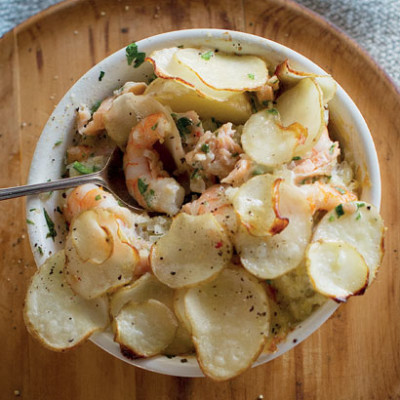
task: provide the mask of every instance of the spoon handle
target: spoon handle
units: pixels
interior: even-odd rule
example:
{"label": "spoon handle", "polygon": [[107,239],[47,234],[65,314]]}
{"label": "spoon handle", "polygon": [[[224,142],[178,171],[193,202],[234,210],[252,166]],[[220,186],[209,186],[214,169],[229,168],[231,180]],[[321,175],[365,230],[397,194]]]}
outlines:
{"label": "spoon handle", "polygon": [[3,200],[18,197],[36,194],[44,192],[48,192],[54,190],[65,189],[78,186],[87,183],[92,183],[102,185],[104,186],[105,183],[99,172],[90,174],[67,178],[52,181],[43,183],[33,184],[0,189],[0,201]]}

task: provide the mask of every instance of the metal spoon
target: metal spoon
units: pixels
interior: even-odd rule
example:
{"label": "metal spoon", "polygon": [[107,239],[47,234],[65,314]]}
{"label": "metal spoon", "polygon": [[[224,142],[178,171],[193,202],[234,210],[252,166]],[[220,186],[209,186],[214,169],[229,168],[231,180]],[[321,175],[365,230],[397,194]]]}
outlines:
{"label": "metal spoon", "polygon": [[103,186],[127,207],[136,212],[145,212],[130,195],[126,186],[124,173],[122,163],[123,153],[117,146],[113,151],[102,170],[89,174],[73,177],[61,179],[44,183],[26,185],[0,189],[0,200],[2,200],[56,190],[71,188],[88,183],[92,183]]}

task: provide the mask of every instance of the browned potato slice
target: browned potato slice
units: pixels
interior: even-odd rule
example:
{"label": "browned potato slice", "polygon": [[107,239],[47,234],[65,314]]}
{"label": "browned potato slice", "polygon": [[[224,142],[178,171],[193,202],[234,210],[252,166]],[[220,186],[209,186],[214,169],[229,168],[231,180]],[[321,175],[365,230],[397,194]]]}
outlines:
{"label": "browned potato slice", "polygon": [[275,73],[281,82],[287,87],[291,87],[298,83],[302,79],[309,77],[314,78],[320,87],[322,91],[323,95],[323,101],[326,105],[334,96],[336,92],[337,85],[334,79],[329,75],[319,75],[295,70],[289,66],[288,60],[285,60],[284,62],[277,66]]}
{"label": "browned potato slice", "polygon": [[150,256],[151,268],[158,279],[165,284],[173,288],[189,287],[214,278],[229,262],[232,256],[232,246],[224,230],[211,213],[196,216],[180,213],[174,218],[170,230],[156,243],[152,247]]}
{"label": "browned potato slice", "polygon": [[74,292],[87,299],[95,298],[113,290],[131,281],[135,267],[138,261],[138,251],[130,245],[122,229],[123,221],[110,211],[99,208],[86,210],[72,221],[69,234],[66,241],[66,253],[67,261],[65,267],[66,279]]}
{"label": "browned potato slice", "polygon": [[138,303],[141,303],[150,299],[155,299],[166,305],[172,309],[173,307],[174,291],[169,287],[160,282],[155,276],[149,273],[147,273],[131,284],[123,287],[112,295],[110,301],[110,314],[114,317],[116,316],[124,305],[131,301]]}
{"label": "browned potato slice", "polygon": [[216,380],[225,380],[235,377],[251,366],[252,362],[258,357],[268,334],[270,314],[266,293],[262,285],[242,268],[225,268],[216,279],[211,282],[189,289],[185,297],[185,308],[192,327],[193,340],[197,351],[198,360],[202,370],[208,376]]}
{"label": "browned potato slice", "polygon": [[74,293],[64,279],[63,271],[65,260],[65,252],[63,250],[48,258],[34,275],[27,291],[24,308],[24,318],[28,331],[46,347],[56,351],[64,351],[75,347],[86,340],[93,332],[104,329],[109,323],[108,310],[108,301],[106,297],[101,297],[94,300],[86,300]]}
{"label": "browned potato slice", "polygon": [[338,206],[334,209],[326,214],[317,226],[312,239],[314,241],[320,240],[333,241],[343,241],[355,247],[358,252],[362,255],[369,268],[369,285],[375,277],[383,258],[384,250],[384,238],[385,228],[383,220],[378,211],[375,207],[365,202],[360,201],[348,205],[344,204]]}
{"label": "browned potato slice", "polygon": [[156,300],[151,299],[142,303],[136,303],[132,301],[126,304],[115,318],[113,324],[115,336],[114,340],[123,348],[130,350],[134,355],[144,357],[150,357],[158,354],[164,350],[174,339],[178,325],[178,323],[173,313],[167,306]]}
{"label": "browned potato slice", "polygon": [[178,327],[174,339],[162,353],[166,355],[180,355],[194,353],[195,349],[192,339],[192,337],[188,330],[178,321]]}
{"label": "browned potato slice", "polygon": [[239,214],[241,222],[247,229],[251,235],[258,236],[263,236],[276,234],[282,231],[287,226],[288,222],[287,218],[281,217],[279,209],[279,187],[283,179],[281,179],[269,174],[266,174],[253,177],[242,185],[233,197],[232,203],[237,213]]}
{"label": "browned potato slice", "polygon": [[346,301],[348,297],[359,294],[363,294],[368,284],[368,267],[360,253],[352,246],[344,242],[330,242],[321,240],[313,243],[308,247],[307,254],[307,271],[315,290],[324,295],[332,298],[338,301]]}
{"label": "browned potato slice", "polygon": [[312,230],[312,214],[308,203],[305,197],[299,189],[292,184],[283,182],[280,187],[279,206],[280,212],[283,217],[287,218],[289,222],[286,228],[281,232],[273,236],[255,237],[251,235],[243,228],[236,234],[234,242],[241,259],[243,266],[251,273],[261,279],[274,279],[297,267],[304,258],[306,248],[311,238]]}
{"label": "browned potato slice", "polygon": [[321,134],[325,127],[324,111],[322,93],[320,88],[313,78],[305,78],[300,80],[297,84],[278,97],[276,107],[280,114],[283,126],[287,127],[292,124],[297,123],[307,129],[307,138],[304,143],[297,146],[293,156],[302,156],[308,152],[317,142]]}

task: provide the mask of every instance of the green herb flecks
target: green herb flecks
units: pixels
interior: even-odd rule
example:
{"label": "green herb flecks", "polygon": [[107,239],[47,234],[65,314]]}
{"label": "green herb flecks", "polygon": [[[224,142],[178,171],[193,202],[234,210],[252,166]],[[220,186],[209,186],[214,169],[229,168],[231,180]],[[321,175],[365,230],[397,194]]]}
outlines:
{"label": "green herb flecks", "polygon": [[48,214],[46,210],[46,209],[43,208],[43,210],[45,218],[49,231],[46,236],[46,238],[51,237],[53,240],[54,242],[54,239],[57,235],[57,233],[55,229],[55,225],[54,223]]}
{"label": "green herb flecks", "polygon": [[201,147],[201,151],[207,154],[208,153],[210,152],[210,148],[208,144],[203,144]]}
{"label": "green herb flecks", "polygon": [[147,190],[149,185],[144,182],[140,177],[138,180],[138,188],[141,195],[143,195],[145,194]]}
{"label": "green herb flecks", "polygon": [[301,160],[301,157],[300,156],[296,156],[292,158],[292,161],[296,161]]}
{"label": "green herb flecks", "polygon": [[254,98],[252,97],[250,97],[251,109],[253,114],[258,112],[258,109]]}
{"label": "green herb flecks", "polygon": [[151,130],[155,131],[156,130],[158,126],[158,122],[154,124],[151,128]]}
{"label": "green herb flecks", "polygon": [[183,118],[179,118],[176,122],[176,125],[178,129],[180,136],[183,137],[187,134],[190,134],[191,130],[192,122],[189,118],[185,117],[181,117]]}
{"label": "green herb flecks", "polygon": [[347,191],[343,189],[343,188],[335,186],[334,188],[341,194],[345,194],[346,192]]}
{"label": "green herb flecks", "polygon": [[328,219],[329,222],[333,222],[335,219],[334,215],[333,214],[331,215],[330,216]]}
{"label": "green herb flecks", "polygon": [[335,211],[338,218],[340,218],[343,214],[344,216],[344,211],[343,206],[344,205],[340,204],[339,205],[335,207]]}
{"label": "green herb flecks", "polygon": [[201,176],[198,168],[196,168],[191,175],[191,177],[189,178],[194,179],[199,179]]}
{"label": "green herb flecks", "polygon": [[355,204],[357,205],[357,209],[364,207],[365,207],[365,203],[362,202],[360,203]]}
{"label": "green herb flecks", "polygon": [[249,77],[248,78],[252,80],[253,80],[255,79],[255,75],[251,73],[250,73],[246,75]]}
{"label": "green herb flecks", "polygon": [[28,219],[26,219],[26,223],[31,225],[35,225],[35,224],[32,220]]}
{"label": "green herb flecks", "polygon": [[95,197],[95,201],[97,201],[101,200],[101,195],[96,195]]}
{"label": "green herb flecks", "polygon": [[92,116],[97,110],[98,110],[100,106],[102,101],[100,100],[98,101],[92,106],[90,110]]}
{"label": "green herb flecks", "polygon": [[95,172],[99,170],[98,167],[94,166],[92,167],[88,167],[77,161],[75,161],[72,166],[73,168],[81,174],[89,174]]}
{"label": "green herb flecks", "polygon": [[277,109],[275,108],[269,108],[271,109],[267,109],[267,112],[274,115],[278,115],[279,113]]}
{"label": "green herb flecks", "polygon": [[269,285],[273,284],[272,283],[272,280],[270,279],[266,279],[266,283]]}
{"label": "green herb flecks", "polygon": [[100,71],[100,73],[98,79],[100,81],[102,81],[103,77],[104,77],[105,73],[104,71]]}
{"label": "green herb flecks", "polygon": [[207,61],[211,59],[211,58],[214,54],[214,52],[210,50],[211,51],[204,52],[206,53],[201,54],[201,58]]}
{"label": "green herb flecks", "polygon": [[140,177],[138,180],[138,188],[140,193],[144,198],[148,207],[150,208],[152,207],[151,204],[155,193],[153,189],[151,189],[148,191],[149,184],[146,184]]}
{"label": "green herb flecks", "polygon": [[257,167],[252,171],[252,174],[253,176],[262,175],[264,172],[261,168]]}
{"label": "green herb flecks", "polygon": [[330,148],[329,149],[329,153],[331,156],[334,152],[335,146],[335,144],[332,144]]}
{"label": "green herb flecks", "polygon": [[28,211],[33,212],[31,211],[36,211],[36,208],[32,208]]}
{"label": "green herb flecks", "polygon": [[130,43],[126,48],[126,56],[128,64],[128,65],[132,65],[132,62],[135,69],[136,68],[137,68],[144,62],[146,55],[144,52],[140,52],[139,53],[138,48],[136,43]]}
{"label": "green herb flecks", "polygon": [[38,246],[37,249],[40,255],[43,255],[43,251],[41,246]]}
{"label": "green herb flecks", "polygon": [[354,219],[358,220],[361,219],[361,214],[362,213],[358,212],[356,218]]}
{"label": "green herb flecks", "polygon": [[58,140],[60,141],[55,142],[53,146],[54,147],[56,147],[62,144],[62,140]]}

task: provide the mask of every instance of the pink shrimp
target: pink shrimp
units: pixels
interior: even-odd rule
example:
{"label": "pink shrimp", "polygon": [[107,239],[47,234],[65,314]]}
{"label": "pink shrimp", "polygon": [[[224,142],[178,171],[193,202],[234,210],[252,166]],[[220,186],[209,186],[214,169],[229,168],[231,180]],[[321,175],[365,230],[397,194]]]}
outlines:
{"label": "pink shrimp", "polygon": [[177,213],[183,201],[184,195],[184,190],[173,178],[169,177],[167,172],[163,171],[159,156],[152,146],[158,141],[162,142],[171,125],[163,113],[156,113],[148,116],[142,120],[134,127],[130,133],[124,157],[124,168],[127,187],[129,192],[141,206],[149,210],[163,212],[172,215]]}
{"label": "pink shrimp", "polygon": [[234,187],[238,187],[248,180],[252,175],[253,169],[254,171],[255,164],[246,154],[242,154],[240,159],[238,160],[233,169],[225,178],[221,180],[221,183],[230,185]]}
{"label": "pink shrimp", "polygon": [[[222,179],[228,176],[234,167],[237,161],[239,156],[243,151],[240,145],[234,140],[233,136],[235,132],[232,128],[232,123],[226,123],[213,133],[208,131],[203,134],[198,141],[194,149],[185,156],[186,161],[194,171],[191,177],[191,190],[202,192],[206,187],[215,182],[215,177]],[[202,180],[204,183],[203,187],[197,184],[196,180]]]}
{"label": "pink shrimp", "polygon": [[329,137],[328,130],[325,128],[319,140],[311,151],[311,156],[308,158],[301,159],[297,161],[293,161],[289,166],[293,171],[296,177],[295,180],[298,183],[310,178],[321,176],[327,176],[331,175],[332,170],[337,163],[337,159],[340,154],[338,142],[332,142]]}
{"label": "pink shrimp", "polygon": [[207,189],[198,199],[186,204],[182,207],[182,211],[192,215],[201,215],[209,212],[213,214],[217,220],[226,230],[229,236],[234,235],[237,230],[237,217],[232,204],[230,202],[225,193],[226,187],[223,185],[214,185]]}
{"label": "pink shrimp", "polygon": [[340,204],[344,203],[348,203],[352,202],[357,201],[357,196],[353,193],[349,191],[342,187],[336,186],[331,186],[331,185],[319,182],[315,182],[314,184],[310,184],[299,186],[299,187],[303,192],[305,194],[310,206],[313,213],[318,210],[322,210],[329,211],[331,210]]}
{"label": "pink shrimp", "polygon": [[86,184],[79,186],[69,193],[64,208],[64,216],[69,223],[72,219],[84,211],[89,209],[98,207],[105,208],[119,207],[117,200],[112,195],[101,188],[93,184]]}

